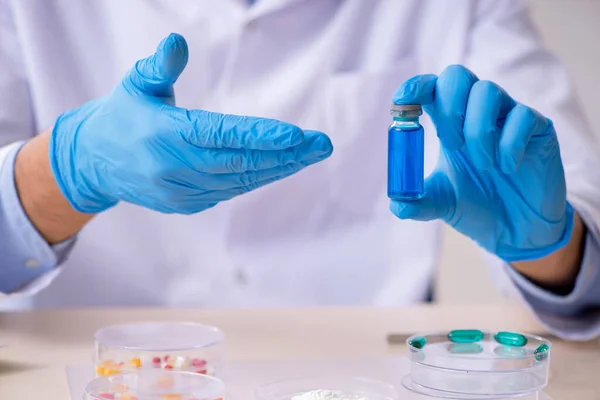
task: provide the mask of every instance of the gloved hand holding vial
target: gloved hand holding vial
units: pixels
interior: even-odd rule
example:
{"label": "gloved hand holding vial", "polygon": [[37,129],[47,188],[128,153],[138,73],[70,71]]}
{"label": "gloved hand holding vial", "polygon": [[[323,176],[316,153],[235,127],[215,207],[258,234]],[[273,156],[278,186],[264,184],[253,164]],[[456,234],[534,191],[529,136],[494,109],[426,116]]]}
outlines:
{"label": "gloved hand holding vial", "polygon": [[[450,66],[440,75],[419,75],[407,81],[394,93],[392,111],[395,120],[389,131],[389,159],[388,196],[392,199],[391,210],[399,218],[423,221],[441,219],[476,242],[482,247],[508,262],[540,259],[565,246],[569,241],[574,222],[574,212],[566,197],[565,177],[557,137],[552,122],[535,110],[517,102],[500,87],[492,82],[479,80],[471,71],[461,66]],[[423,130],[418,123],[420,104],[432,119],[441,143],[441,151],[435,170],[421,185],[423,174]]]}

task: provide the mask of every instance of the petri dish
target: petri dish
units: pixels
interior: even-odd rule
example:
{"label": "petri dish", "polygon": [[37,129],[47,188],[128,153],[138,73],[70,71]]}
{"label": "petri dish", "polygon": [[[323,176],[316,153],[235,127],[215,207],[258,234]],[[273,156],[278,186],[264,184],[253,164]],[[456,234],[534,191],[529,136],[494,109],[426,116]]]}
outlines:
{"label": "petri dish", "polygon": [[268,384],[258,387],[255,391],[255,398],[258,400],[291,400],[295,397],[310,392],[318,390],[324,390],[334,392],[344,398],[366,400],[398,400],[398,394],[395,388],[391,385],[387,383],[371,379],[356,377],[349,378],[307,378],[286,380]]}
{"label": "petri dish", "polygon": [[432,395],[442,398],[478,398],[485,399],[516,398],[535,393],[544,388],[548,382],[551,347],[551,342],[538,336],[512,332],[494,332],[469,329],[413,335],[407,339],[410,363],[410,374],[402,380],[404,387],[414,392]]}
{"label": "petri dish", "polygon": [[83,400],[226,400],[226,388],[223,382],[217,378],[183,371],[167,371],[159,370],[143,370],[136,372],[99,377],[91,381],[87,386],[83,396]]}
{"label": "petri dish", "polygon": [[141,370],[154,370],[185,371],[205,375],[218,375],[222,367],[223,355],[224,334],[217,328],[212,326],[189,322],[149,322],[143,323],[116,325],[103,328],[96,332],[94,336],[96,345],[95,360],[95,366],[96,376],[108,376],[116,374]]}

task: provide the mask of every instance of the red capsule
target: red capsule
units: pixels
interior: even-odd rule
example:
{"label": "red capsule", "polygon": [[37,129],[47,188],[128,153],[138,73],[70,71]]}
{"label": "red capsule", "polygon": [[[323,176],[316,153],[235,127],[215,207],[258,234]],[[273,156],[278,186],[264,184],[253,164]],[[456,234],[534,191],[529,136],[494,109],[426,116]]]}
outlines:
{"label": "red capsule", "polygon": [[167,365],[164,366],[164,369],[170,370],[173,369],[173,366],[167,364]]}
{"label": "red capsule", "polygon": [[163,360],[164,362],[168,362],[169,358],[169,355],[165,355],[163,358]]}
{"label": "red capsule", "polygon": [[196,373],[201,374],[207,375],[205,374],[207,374],[207,370],[205,369],[201,369],[203,370],[197,370]]}
{"label": "red capsule", "polygon": [[154,364],[160,364],[161,362],[161,358],[159,357],[153,357],[152,362]]}
{"label": "red capsule", "polygon": [[193,358],[191,364],[192,362],[192,366],[197,367],[202,367],[206,365],[207,363],[207,361],[202,359],[197,358]]}

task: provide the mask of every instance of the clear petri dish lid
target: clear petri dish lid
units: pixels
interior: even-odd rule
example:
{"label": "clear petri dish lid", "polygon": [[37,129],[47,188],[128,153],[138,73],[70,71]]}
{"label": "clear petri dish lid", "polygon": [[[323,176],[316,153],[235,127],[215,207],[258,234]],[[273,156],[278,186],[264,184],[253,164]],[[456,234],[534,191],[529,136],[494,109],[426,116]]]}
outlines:
{"label": "clear petri dish lid", "polygon": [[539,391],[520,393],[509,395],[487,394],[489,395],[475,394],[465,394],[455,393],[437,390],[425,387],[418,384],[413,381],[410,375],[406,375],[402,380],[402,384],[404,388],[411,392],[411,395],[407,396],[407,399],[422,400],[438,399],[459,400],[536,400],[552,400],[546,393]]}
{"label": "clear petri dish lid", "polygon": [[85,400],[196,400],[226,400],[226,387],[222,381],[214,377],[186,372],[179,372],[156,370],[145,370],[131,373],[100,377],[93,380],[87,385],[83,398]]}
{"label": "clear petri dish lid", "polygon": [[179,351],[216,346],[224,341],[225,337],[222,331],[215,327],[191,322],[147,322],[109,326],[97,331],[94,336],[96,342],[102,346],[138,351]]}
{"label": "clear petri dish lid", "polygon": [[257,400],[290,400],[295,397],[309,392],[321,390],[342,394],[346,398],[350,398],[374,400],[398,400],[399,396],[397,391],[394,386],[384,382],[366,378],[358,377],[339,378],[329,377],[321,377],[319,378],[303,378],[284,380],[268,384],[258,387],[255,391],[255,396]]}
{"label": "clear petri dish lid", "polygon": [[537,393],[547,385],[548,381],[551,346],[549,341],[538,336],[511,332],[495,332],[467,329],[447,332],[437,332],[411,336],[407,340],[410,362],[410,374],[404,385],[407,389],[424,394],[434,393],[439,398],[460,398],[505,399]]}
{"label": "clear petri dish lid", "polygon": [[539,336],[513,332],[496,332],[471,329],[413,335],[406,340],[410,360],[429,367],[452,370],[488,373],[494,371],[515,371],[538,367],[542,364],[549,362],[552,345],[550,341]]}

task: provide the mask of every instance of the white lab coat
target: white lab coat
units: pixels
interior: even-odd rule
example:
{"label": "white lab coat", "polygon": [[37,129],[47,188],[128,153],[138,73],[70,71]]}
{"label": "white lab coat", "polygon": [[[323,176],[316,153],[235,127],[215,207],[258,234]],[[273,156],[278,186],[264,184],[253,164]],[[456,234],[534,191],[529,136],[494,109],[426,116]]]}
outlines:
{"label": "white lab coat", "polygon": [[[173,31],[183,34],[189,42],[190,61],[176,86],[178,106],[276,118],[329,133],[336,148],[331,159],[296,175],[193,216],[166,215],[123,203],[98,216],[81,233],[71,255],[57,273],[36,281],[35,290],[54,282],[26,301],[34,307],[75,306],[237,306],[356,305],[400,305],[422,301],[426,295],[440,245],[440,224],[399,221],[389,212],[386,194],[386,140],[391,94],[402,81],[418,73],[440,73],[447,64],[463,63],[481,77],[498,82],[514,97],[553,118],[560,136],[571,202],[599,222],[600,184],[589,186],[589,166],[598,166],[588,132],[573,99],[570,85],[560,65],[541,47],[520,0],[261,0],[250,9],[245,0],[2,0],[0,85],[0,142],[5,143],[23,139],[49,128],[60,113],[106,93],[138,59],[151,54],[161,38]],[[434,128],[426,121],[426,171],[433,170],[439,147]],[[511,288],[502,263],[491,256],[489,264],[499,283]]]}

